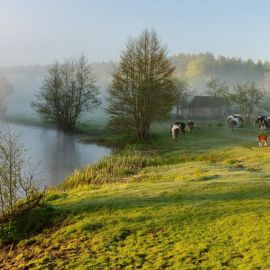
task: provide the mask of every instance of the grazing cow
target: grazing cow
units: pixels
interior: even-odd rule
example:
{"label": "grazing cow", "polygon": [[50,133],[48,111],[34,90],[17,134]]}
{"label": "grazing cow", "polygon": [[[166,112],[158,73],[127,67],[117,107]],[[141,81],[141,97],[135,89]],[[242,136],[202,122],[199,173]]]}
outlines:
{"label": "grazing cow", "polygon": [[180,128],[181,133],[184,134],[185,134],[185,130],[186,124],[183,122],[178,121],[174,123],[174,125],[178,125]]}
{"label": "grazing cow", "polygon": [[268,146],[267,145],[268,136],[264,134],[261,134],[257,136],[257,140],[259,144],[259,146],[263,146],[264,143],[264,146]]}
{"label": "grazing cow", "polygon": [[191,133],[194,126],[194,122],[190,120],[188,120],[187,122],[187,126],[189,133],[190,131]]}
{"label": "grazing cow", "polygon": [[261,130],[265,130],[266,128],[270,128],[269,127],[270,118],[266,116],[259,116],[254,122],[255,125],[258,124],[260,129]]}
{"label": "grazing cow", "polygon": [[181,130],[180,131],[180,126],[175,124],[171,126],[171,128],[170,132],[172,135],[173,139],[176,139],[178,136]]}
{"label": "grazing cow", "polygon": [[227,118],[228,124],[229,126],[232,130],[233,132],[234,128],[235,127],[242,124],[243,123],[243,119],[241,115],[239,114],[235,114],[233,115],[229,115]]}

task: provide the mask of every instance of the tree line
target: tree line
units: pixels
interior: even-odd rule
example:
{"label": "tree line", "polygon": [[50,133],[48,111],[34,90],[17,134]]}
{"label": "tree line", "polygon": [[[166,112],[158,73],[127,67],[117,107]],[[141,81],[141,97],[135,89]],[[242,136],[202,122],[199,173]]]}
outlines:
{"label": "tree line", "polygon": [[171,58],[173,63],[176,68],[175,73],[176,78],[184,78],[188,80],[192,86],[192,87],[199,88],[205,85],[209,79],[213,78],[217,78],[221,81],[226,81],[228,84],[233,85],[239,82],[244,81],[253,81],[257,84],[268,83],[269,80],[266,75],[269,73],[269,69],[270,63],[266,61],[266,62],[259,61],[255,62],[251,59],[245,60],[238,58],[233,57],[231,58],[222,56],[216,57],[210,53],[186,54],[180,53],[182,54],[175,55]]}
{"label": "tree line", "polygon": [[[202,62],[209,75],[218,74],[221,64],[225,67],[240,63],[234,59],[227,62],[223,59],[216,59],[210,54],[203,54],[196,57],[190,56],[186,61],[186,67],[180,72],[175,66],[175,60],[184,56],[169,57],[165,46],[161,41],[154,30],[145,30],[138,37],[129,39],[124,50],[121,54],[119,63],[112,75],[112,79],[107,88],[108,98],[108,105],[106,109],[109,116],[108,128],[116,133],[127,134],[136,134],[141,141],[149,138],[151,125],[154,121],[168,118],[172,108],[176,107],[177,117],[181,116],[180,111],[186,104],[186,97],[191,90],[192,78],[200,78],[201,74],[196,71]],[[77,59],[68,60],[64,63],[54,63],[48,70],[48,75],[44,80],[40,91],[32,105],[35,110],[40,114],[43,119],[56,123],[59,128],[66,132],[73,131],[82,113],[91,111],[100,105],[99,92],[93,72],[85,57],[81,56]],[[254,81],[237,83],[232,86],[217,78],[210,76],[206,84],[205,94],[225,97],[232,103],[238,105],[241,113],[249,120],[257,105],[261,105],[265,94],[264,89],[257,87]],[[268,70],[264,64],[247,61],[241,65],[247,65],[248,69],[255,76],[261,76]]]}

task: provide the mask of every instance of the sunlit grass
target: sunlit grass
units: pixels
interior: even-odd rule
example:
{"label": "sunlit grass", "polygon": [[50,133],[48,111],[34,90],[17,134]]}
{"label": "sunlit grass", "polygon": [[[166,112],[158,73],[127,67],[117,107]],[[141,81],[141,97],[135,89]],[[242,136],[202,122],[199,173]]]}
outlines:
{"label": "sunlit grass", "polygon": [[144,153],[132,151],[126,152],[105,157],[94,165],[91,165],[81,170],[76,171],[70,176],[65,179],[63,184],[63,188],[73,188],[82,185],[89,185],[93,184],[98,185],[106,183],[111,183],[116,182],[125,181],[128,176],[136,174],[139,170],[145,167],[154,166],[161,164],[159,159],[148,154],[149,153]]}
{"label": "sunlit grass", "polygon": [[[258,131],[252,128],[237,129],[233,132],[221,127],[214,128],[198,127],[193,133],[180,137],[178,141],[172,141],[161,125],[155,128],[155,136],[149,143],[132,145],[128,151],[135,151],[135,156],[124,159],[124,155],[104,160],[93,167],[86,168],[85,173],[90,170],[105,171],[99,175],[106,175],[114,166],[119,169],[110,184],[105,181],[95,184],[87,174],[84,180],[77,180],[91,185],[76,185],[70,190],[55,190],[49,194],[47,201],[53,205],[57,216],[63,215],[64,219],[59,219],[54,226],[48,228],[42,233],[21,242],[11,250],[0,251],[0,264],[6,269],[29,267],[33,269],[184,269],[270,269],[269,245],[270,235],[270,148],[257,147],[256,136]],[[132,169],[130,173],[123,173],[130,165]],[[150,158],[149,163],[143,163],[145,157]],[[77,182],[74,174],[72,181]]]}

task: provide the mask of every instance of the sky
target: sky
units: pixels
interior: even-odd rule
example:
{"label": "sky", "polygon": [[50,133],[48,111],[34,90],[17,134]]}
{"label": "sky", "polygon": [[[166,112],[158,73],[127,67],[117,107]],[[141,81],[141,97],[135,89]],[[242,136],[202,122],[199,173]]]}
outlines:
{"label": "sky", "polygon": [[92,62],[111,61],[117,61],[126,44],[128,37],[136,37],[146,28],[156,30],[163,44],[167,46],[168,54],[210,52],[217,56],[222,55],[230,57],[240,57],[244,59],[263,60],[270,60],[270,36],[269,32],[270,20],[270,1],[266,0],[0,0],[0,66],[30,65],[41,64],[49,64],[57,60],[60,61],[83,54]]}

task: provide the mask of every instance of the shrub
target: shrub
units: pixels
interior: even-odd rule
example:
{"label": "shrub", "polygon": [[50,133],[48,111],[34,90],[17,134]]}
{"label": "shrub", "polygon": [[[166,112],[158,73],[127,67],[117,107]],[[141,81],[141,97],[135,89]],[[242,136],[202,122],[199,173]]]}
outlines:
{"label": "shrub", "polygon": [[31,210],[27,212],[22,211],[11,213],[10,217],[0,223],[0,242],[2,246],[5,245],[16,243],[21,240],[29,237],[33,235],[42,231],[43,229],[51,224],[54,215],[54,211],[52,207],[48,206],[43,206],[43,207],[31,209]]}

